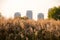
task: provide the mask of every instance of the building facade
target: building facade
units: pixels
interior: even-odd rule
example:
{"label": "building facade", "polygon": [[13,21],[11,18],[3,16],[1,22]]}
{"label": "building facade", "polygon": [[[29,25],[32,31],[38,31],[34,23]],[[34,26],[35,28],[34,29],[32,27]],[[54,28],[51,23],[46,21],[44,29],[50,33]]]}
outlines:
{"label": "building facade", "polygon": [[37,15],[37,19],[44,19],[44,14],[42,13],[40,13]]}
{"label": "building facade", "polygon": [[26,14],[26,16],[30,19],[34,18],[31,16],[33,16],[33,12],[30,10],[28,10]]}
{"label": "building facade", "polygon": [[20,12],[16,12],[14,15],[14,17],[21,17],[21,16]]}

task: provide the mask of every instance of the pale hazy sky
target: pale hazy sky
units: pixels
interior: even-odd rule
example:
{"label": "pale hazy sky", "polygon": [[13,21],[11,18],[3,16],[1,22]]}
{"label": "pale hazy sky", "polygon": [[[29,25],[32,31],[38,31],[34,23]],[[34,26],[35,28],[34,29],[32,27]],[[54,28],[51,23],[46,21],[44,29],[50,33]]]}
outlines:
{"label": "pale hazy sky", "polygon": [[11,17],[13,17],[15,12],[20,12],[22,16],[25,16],[26,14],[27,9],[28,10],[32,10],[33,12],[33,18],[36,19],[37,19],[37,14],[39,13],[43,13],[46,19],[47,17],[47,13],[49,8],[60,5],[60,0],[0,0],[0,11],[2,14],[4,16],[8,18]]}

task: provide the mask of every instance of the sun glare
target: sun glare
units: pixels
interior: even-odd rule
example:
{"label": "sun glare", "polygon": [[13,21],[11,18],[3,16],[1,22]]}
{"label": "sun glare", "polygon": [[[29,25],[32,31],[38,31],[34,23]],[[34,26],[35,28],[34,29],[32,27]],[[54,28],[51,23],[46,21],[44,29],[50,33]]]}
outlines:
{"label": "sun glare", "polygon": [[43,13],[46,19],[47,17],[47,15],[48,9],[54,6],[56,6],[60,5],[60,1],[58,0],[0,0],[0,11],[4,16],[8,18],[9,17],[13,17],[15,12],[20,12],[22,16],[26,16],[26,11],[28,10],[32,10],[34,15],[33,16],[34,19],[37,19],[37,14],[39,13]]}

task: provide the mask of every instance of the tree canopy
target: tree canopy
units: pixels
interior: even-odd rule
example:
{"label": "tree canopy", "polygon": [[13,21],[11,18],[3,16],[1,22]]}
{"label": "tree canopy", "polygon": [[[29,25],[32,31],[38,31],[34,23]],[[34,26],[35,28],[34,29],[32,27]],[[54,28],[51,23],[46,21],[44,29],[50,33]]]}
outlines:
{"label": "tree canopy", "polygon": [[49,9],[48,12],[48,17],[49,19],[52,18],[56,20],[60,20],[60,6],[58,7],[54,7]]}

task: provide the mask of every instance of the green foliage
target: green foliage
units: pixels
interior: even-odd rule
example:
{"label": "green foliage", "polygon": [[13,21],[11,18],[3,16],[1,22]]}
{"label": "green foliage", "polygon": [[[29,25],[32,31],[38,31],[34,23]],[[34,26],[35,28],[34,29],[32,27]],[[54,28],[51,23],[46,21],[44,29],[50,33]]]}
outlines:
{"label": "green foliage", "polygon": [[0,16],[1,18],[1,14],[0,12]]}
{"label": "green foliage", "polygon": [[60,6],[58,7],[54,7],[49,9],[48,12],[48,18],[52,18],[58,20],[60,20]]}

